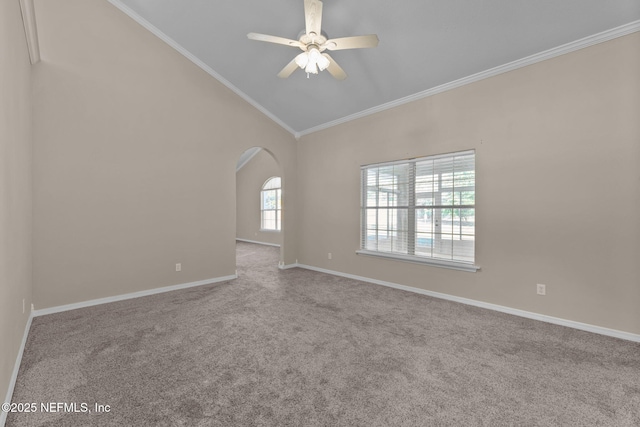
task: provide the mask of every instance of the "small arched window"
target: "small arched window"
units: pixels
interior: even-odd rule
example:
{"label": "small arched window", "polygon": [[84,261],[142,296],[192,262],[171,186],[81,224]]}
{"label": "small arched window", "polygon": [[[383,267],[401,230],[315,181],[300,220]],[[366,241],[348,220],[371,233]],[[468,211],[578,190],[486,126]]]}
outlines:
{"label": "small arched window", "polygon": [[267,180],[262,187],[261,196],[261,230],[280,231],[281,229],[281,177],[272,177]]}

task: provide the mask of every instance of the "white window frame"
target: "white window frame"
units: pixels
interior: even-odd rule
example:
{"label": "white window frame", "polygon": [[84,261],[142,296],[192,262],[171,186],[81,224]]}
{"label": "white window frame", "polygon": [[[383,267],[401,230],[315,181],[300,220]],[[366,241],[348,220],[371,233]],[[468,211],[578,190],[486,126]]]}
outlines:
{"label": "white window frame", "polygon": [[[281,182],[281,178],[275,176],[267,179],[263,185],[260,192],[260,206],[261,218],[260,231],[269,232],[281,232],[281,227],[282,216],[281,213],[282,209],[281,204],[281,197],[282,193]],[[266,194],[271,192],[275,193],[275,208],[265,208],[265,198]],[[274,212],[275,220],[275,228],[272,228],[265,226],[265,212]],[[270,187],[272,180],[279,180],[279,186],[275,187]]]}
{"label": "white window frame", "polygon": [[[355,252],[360,255],[374,256],[471,272],[475,272],[481,268],[475,264],[475,150],[474,150],[361,166],[361,231],[360,249]],[[454,231],[455,221],[447,227],[441,215],[449,209],[473,211],[473,226],[465,225],[463,234],[462,212],[459,212],[458,223],[460,235]],[[452,169],[447,182],[451,187],[445,187],[441,184],[444,174],[435,170],[429,175],[416,176],[416,168],[423,168],[431,162],[445,163],[450,161]],[[422,214],[429,213],[431,228],[428,233],[423,232],[417,223],[416,212]],[[431,255],[426,254],[419,244],[420,236],[430,235],[430,239]],[[450,241],[451,249],[450,257],[433,249],[435,245],[441,244]],[[455,165],[464,165],[465,171],[474,173],[460,176],[455,174]],[[383,233],[392,233],[391,241],[383,240],[382,249],[378,237]],[[380,181],[381,171],[388,171],[392,166],[394,173],[386,176],[384,185]],[[426,191],[424,182],[418,182],[420,178],[429,178],[432,191]],[[368,179],[370,170],[375,174],[376,183],[372,186]],[[473,197],[471,202],[467,199],[463,205],[462,192]],[[375,234],[375,245],[368,241],[371,233]],[[442,194],[448,194],[451,199],[448,203],[442,199]],[[375,202],[371,201],[370,195],[375,193]],[[429,204],[422,204],[424,200],[430,200]],[[455,187],[463,182],[465,187]],[[451,232],[444,232],[445,228],[450,228]],[[395,176],[396,169],[402,172]],[[390,187],[398,189],[395,193]],[[372,216],[376,218],[368,222]],[[389,222],[389,216],[394,218]],[[390,229],[390,222],[394,228]]]}

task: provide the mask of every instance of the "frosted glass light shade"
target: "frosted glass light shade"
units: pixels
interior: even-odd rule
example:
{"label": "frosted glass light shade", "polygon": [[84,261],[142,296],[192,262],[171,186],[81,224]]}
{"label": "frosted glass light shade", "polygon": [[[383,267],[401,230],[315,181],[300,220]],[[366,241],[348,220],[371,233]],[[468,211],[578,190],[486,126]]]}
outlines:
{"label": "frosted glass light shade", "polygon": [[322,71],[326,69],[330,64],[330,63],[329,59],[324,56],[321,55],[318,60],[317,63],[317,65],[320,71]]}
{"label": "frosted glass light shade", "polygon": [[305,69],[309,61],[308,53],[307,52],[303,52],[296,56],[295,61],[298,66],[302,69]]}
{"label": "frosted glass light shade", "polygon": [[312,48],[305,52],[304,52],[295,57],[295,63],[308,74],[318,74],[319,71],[323,71],[325,69],[330,65],[330,60],[323,56],[317,48]]}

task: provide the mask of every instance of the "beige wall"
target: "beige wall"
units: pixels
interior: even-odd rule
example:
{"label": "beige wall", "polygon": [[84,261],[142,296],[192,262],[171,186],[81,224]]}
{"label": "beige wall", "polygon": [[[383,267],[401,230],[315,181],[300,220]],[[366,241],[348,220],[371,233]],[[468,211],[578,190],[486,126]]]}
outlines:
{"label": "beige wall", "polygon": [[261,231],[260,193],[263,186],[267,179],[276,176],[280,176],[280,169],[277,163],[270,153],[262,149],[243,167],[236,174],[237,213],[236,234],[236,238],[272,244],[280,245],[282,241],[282,234],[279,232],[265,231]]}
{"label": "beige wall", "polygon": [[[283,263],[302,263],[640,334],[640,220],[640,33],[627,36],[307,136],[297,144],[293,137],[104,0],[35,0],[43,62],[30,67],[18,1],[0,2],[0,342],[0,390],[6,390],[27,320],[32,296],[37,309],[233,274],[235,267],[236,161],[242,152],[258,143],[274,154],[284,183]],[[477,152],[477,263],[483,268],[475,274],[354,255],[359,241],[359,165],[472,148]],[[535,296],[535,283],[547,283],[546,297]],[[174,272],[176,262],[183,263],[183,272]],[[238,224],[238,235],[245,235],[244,225]],[[238,187],[246,185],[240,173]]]}
{"label": "beige wall", "polygon": [[[18,1],[0,1],[0,8],[0,393],[3,400],[8,386],[30,311],[32,288],[31,269],[32,247],[31,157],[32,151],[31,124],[31,70],[23,25]],[[23,314],[23,299],[26,310]]]}
{"label": "beige wall", "polygon": [[[303,137],[299,143],[299,261],[305,264],[634,333],[640,333],[640,133],[640,32],[546,61]],[[476,262],[482,268],[477,274],[355,255],[359,242],[359,165],[468,149],[476,149],[477,189],[477,225]],[[547,284],[547,296],[536,296],[536,283]]]}
{"label": "beige wall", "polygon": [[[258,142],[276,156],[284,182],[283,262],[307,264],[636,333],[640,333],[640,315],[635,304],[640,298],[640,225],[640,188],[638,174],[640,160],[639,37],[637,33],[307,136],[297,143],[292,136],[104,0],[35,0],[43,61],[33,68],[34,138],[34,303],[41,308],[234,274],[236,199],[235,164],[241,153]],[[356,256],[359,237],[359,165],[367,163],[469,149],[477,151],[477,262],[483,269],[476,274]],[[3,2],[1,107],[10,113],[3,116],[2,246],[3,338],[22,334],[21,300],[30,301],[30,165],[29,67],[17,5]],[[548,296],[535,295],[535,283],[546,283]],[[2,354],[4,374],[15,347]],[[174,272],[177,261],[183,264],[183,272]]]}
{"label": "beige wall", "polygon": [[[37,309],[229,275],[235,273],[235,167],[240,154],[258,142],[274,154],[282,168],[287,203],[295,203],[295,138],[105,0],[35,0],[43,61],[34,68],[35,145],[34,150],[34,296]],[[285,228],[284,263],[295,262],[295,236]],[[286,222],[295,230],[295,216],[291,214]],[[175,272],[175,264],[181,262],[182,272]]]}

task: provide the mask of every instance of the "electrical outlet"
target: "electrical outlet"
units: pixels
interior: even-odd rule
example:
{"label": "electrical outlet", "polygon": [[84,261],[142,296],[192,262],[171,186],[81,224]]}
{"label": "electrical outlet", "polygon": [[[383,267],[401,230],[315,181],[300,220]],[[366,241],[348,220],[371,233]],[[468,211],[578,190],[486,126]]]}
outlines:
{"label": "electrical outlet", "polygon": [[537,294],[540,295],[546,295],[546,285],[544,284],[537,284]]}
{"label": "electrical outlet", "polygon": [[176,272],[180,272],[182,270],[181,263],[176,263],[175,270]]}
{"label": "electrical outlet", "polygon": [[328,259],[331,260],[332,258],[332,253],[328,253]]}

